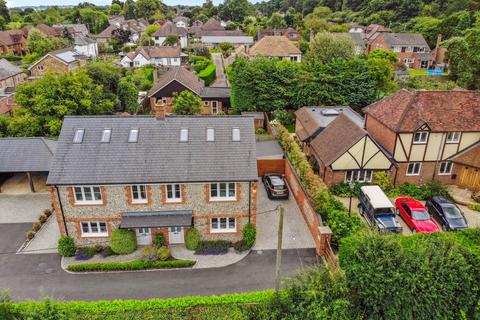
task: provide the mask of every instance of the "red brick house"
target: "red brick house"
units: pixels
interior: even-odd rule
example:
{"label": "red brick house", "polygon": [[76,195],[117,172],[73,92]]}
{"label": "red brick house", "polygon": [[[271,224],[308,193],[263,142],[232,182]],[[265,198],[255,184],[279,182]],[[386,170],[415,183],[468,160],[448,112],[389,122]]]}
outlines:
{"label": "red brick house", "polygon": [[408,68],[415,69],[426,69],[430,68],[435,60],[430,48],[424,38],[421,34],[405,33],[398,33],[380,32],[369,38],[369,52],[378,48],[395,52],[398,53],[399,61],[405,64]]}
{"label": "red brick house", "polygon": [[9,30],[7,31],[0,31],[0,54],[13,54],[22,55],[27,53],[26,42],[26,36],[22,30]]}
{"label": "red brick house", "polygon": [[474,91],[414,91],[400,90],[394,94],[379,101],[365,108],[365,127],[369,134],[391,154],[399,167],[394,174],[394,183],[399,184],[406,182],[415,183],[424,183],[435,180],[448,184],[456,184],[458,173],[458,167],[450,159],[480,141],[480,92]]}

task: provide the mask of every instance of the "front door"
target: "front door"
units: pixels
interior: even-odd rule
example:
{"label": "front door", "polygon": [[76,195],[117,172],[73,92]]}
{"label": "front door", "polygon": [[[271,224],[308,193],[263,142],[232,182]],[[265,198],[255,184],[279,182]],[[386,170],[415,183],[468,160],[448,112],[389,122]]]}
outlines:
{"label": "front door", "polygon": [[147,245],[152,243],[151,229],[146,227],[144,228],[138,228],[136,229],[137,243],[139,245]]}
{"label": "front door", "polygon": [[184,242],[184,234],[183,227],[177,227],[179,226],[175,227],[169,227],[169,243],[172,244],[183,244]]}

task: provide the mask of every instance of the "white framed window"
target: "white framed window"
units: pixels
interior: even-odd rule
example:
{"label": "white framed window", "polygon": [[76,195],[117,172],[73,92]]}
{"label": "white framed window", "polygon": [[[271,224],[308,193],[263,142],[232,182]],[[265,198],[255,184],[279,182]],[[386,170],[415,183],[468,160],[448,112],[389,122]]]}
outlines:
{"label": "white framed window", "polygon": [[212,101],[211,104],[211,110],[212,114],[216,115],[218,112],[218,102],[216,101]]}
{"label": "white framed window", "polygon": [[76,129],[73,140],[73,143],[82,143],[84,134],[84,129]]}
{"label": "white framed window", "polygon": [[183,142],[187,142],[188,140],[188,129],[181,129],[180,132],[180,141]]}
{"label": "white framed window", "polygon": [[453,166],[453,163],[448,161],[445,161],[440,163],[439,170],[438,174],[441,175],[451,175]]}
{"label": "white framed window", "polygon": [[215,132],[213,128],[207,128],[206,135],[206,140],[209,141],[213,141],[215,140],[214,135],[215,135],[214,132]]}
{"label": "white framed window", "polygon": [[136,204],[141,203],[146,203],[148,202],[146,190],[146,186],[144,185],[133,185],[131,186],[132,198],[132,203]]}
{"label": "white framed window", "polygon": [[454,144],[455,143],[459,143],[460,139],[461,132],[448,132],[447,135],[446,139],[446,143],[450,143]]}
{"label": "white framed window", "polygon": [[169,184],[167,185],[166,186],[166,202],[172,203],[181,202],[182,200],[181,189],[181,185],[179,184]]}
{"label": "white framed window", "polygon": [[428,136],[428,132],[422,131],[418,131],[420,132],[415,132],[413,138],[413,144],[426,144]]}
{"label": "white framed window", "polygon": [[348,182],[353,181],[362,183],[367,182],[371,182],[372,180],[372,170],[348,170],[346,173],[345,182]]}
{"label": "white framed window", "polygon": [[81,233],[82,237],[107,237],[108,235],[108,231],[107,227],[106,222],[100,222],[96,221],[98,222],[81,222]]}
{"label": "white framed window", "polygon": [[99,186],[77,186],[73,188],[74,192],[75,204],[103,204],[102,199],[101,190]]}
{"label": "white framed window", "polygon": [[213,201],[223,201],[236,200],[236,183],[230,182],[228,183],[214,183],[210,184],[210,200]]}
{"label": "white framed window", "polygon": [[102,143],[106,143],[110,142],[111,134],[111,129],[104,129],[102,133],[101,143],[102,141]]}
{"label": "white framed window", "polygon": [[36,67],[38,71],[43,71],[44,70],[44,66],[43,65],[39,65]]}
{"label": "white framed window", "polygon": [[128,140],[129,143],[134,143],[138,142],[139,129],[131,129],[129,133]]}
{"label": "white framed window", "polygon": [[409,176],[415,176],[420,174],[421,167],[421,163],[419,162],[410,162],[412,163],[408,163],[406,175]]}
{"label": "white framed window", "polygon": [[219,218],[211,218],[211,227],[210,229],[211,233],[225,233],[236,232],[236,219],[232,217],[221,217]]}
{"label": "white framed window", "polygon": [[140,61],[134,61],[134,65],[136,66],[140,66]]}
{"label": "white framed window", "polygon": [[240,141],[240,129],[238,128],[232,128],[232,141]]}

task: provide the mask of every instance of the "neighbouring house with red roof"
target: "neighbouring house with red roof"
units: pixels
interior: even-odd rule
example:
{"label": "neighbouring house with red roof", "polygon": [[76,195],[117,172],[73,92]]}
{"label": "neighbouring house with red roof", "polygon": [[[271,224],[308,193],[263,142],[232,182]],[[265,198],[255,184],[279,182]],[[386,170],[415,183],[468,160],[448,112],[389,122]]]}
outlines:
{"label": "neighbouring house with red roof", "polygon": [[122,16],[121,18],[110,20],[110,25],[105,29],[97,35],[95,37],[98,43],[102,43],[107,46],[109,45],[108,43],[112,38],[114,33],[117,29],[126,31],[130,32],[129,41],[133,43],[137,43],[140,39],[149,23],[142,19],[135,19],[125,20]]}
{"label": "neighbouring house with red roof", "polygon": [[23,55],[27,53],[28,51],[26,47],[26,36],[23,31],[18,29],[13,29],[15,30],[0,31],[0,54],[12,54]]}
{"label": "neighbouring house with red roof", "polygon": [[398,167],[393,177],[396,184],[407,182],[419,184],[434,180],[447,184],[458,184],[459,168],[453,160],[480,141],[480,91],[413,91],[401,90],[365,108],[365,127],[369,134],[392,155]]}

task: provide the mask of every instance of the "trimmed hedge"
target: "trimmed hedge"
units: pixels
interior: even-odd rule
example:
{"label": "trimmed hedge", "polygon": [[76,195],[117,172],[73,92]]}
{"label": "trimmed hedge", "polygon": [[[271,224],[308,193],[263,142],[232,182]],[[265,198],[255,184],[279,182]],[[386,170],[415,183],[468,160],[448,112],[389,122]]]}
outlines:
{"label": "trimmed hedge", "polygon": [[[74,318],[95,319],[99,316],[104,320],[106,315],[113,315],[117,314],[123,316],[127,313],[132,314],[136,312],[140,314],[149,311],[159,310],[162,313],[173,309],[184,310],[191,308],[202,306],[216,306],[227,305],[230,307],[234,305],[263,303],[272,299],[275,295],[274,290],[267,290],[263,291],[243,293],[239,294],[227,294],[219,296],[196,296],[166,299],[132,300],[97,301],[93,302],[78,301],[62,302],[50,302],[56,310]],[[43,308],[46,302],[31,302],[12,303],[11,306],[14,312],[18,312],[22,315],[34,314]]]}
{"label": "trimmed hedge", "polygon": [[122,229],[117,229],[112,231],[112,234],[110,240],[110,246],[113,252],[117,254],[128,254],[133,252],[136,250],[137,246],[136,236],[134,231]]}
{"label": "trimmed hedge", "polygon": [[190,228],[189,230],[188,228],[185,238],[185,244],[187,249],[190,250],[195,251],[198,247],[200,240],[200,236],[198,230],[194,228]]}
{"label": "trimmed hedge", "polygon": [[209,241],[200,241],[196,250],[195,249],[195,254],[200,255],[217,255],[226,254],[231,244],[229,241],[223,240],[211,240]]}
{"label": "trimmed hedge", "polygon": [[141,259],[131,261],[127,262],[109,262],[87,263],[75,264],[67,266],[67,270],[74,272],[102,271],[118,271],[141,270],[152,269],[175,268],[187,268],[193,266],[196,261],[188,260],[157,261],[145,261]]}
{"label": "trimmed hedge", "polygon": [[58,253],[62,256],[67,257],[71,257],[75,255],[76,251],[76,247],[73,238],[72,238],[68,236],[62,236],[58,241]]}
{"label": "trimmed hedge", "polygon": [[216,76],[216,68],[215,64],[211,63],[207,66],[207,67],[197,74],[197,75],[200,79],[204,80],[206,86],[208,86],[215,80]]}

